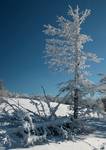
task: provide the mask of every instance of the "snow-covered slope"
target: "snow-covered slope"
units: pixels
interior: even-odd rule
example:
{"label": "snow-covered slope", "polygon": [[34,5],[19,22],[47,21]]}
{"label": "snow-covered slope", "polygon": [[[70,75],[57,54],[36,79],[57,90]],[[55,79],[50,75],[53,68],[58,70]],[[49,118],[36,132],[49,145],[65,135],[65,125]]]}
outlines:
{"label": "snow-covered slope", "polygon": [[[28,148],[22,148],[18,150],[65,150],[63,149],[70,150],[93,150],[97,148],[97,150],[101,150],[104,147],[104,150],[106,150],[106,146],[103,146],[106,144],[106,123],[105,121],[103,122],[93,122],[92,126],[97,126],[97,133],[91,135],[85,136],[87,137],[82,137],[78,140],[76,142],[70,141],[66,141],[57,143],[53,142],[48,144],[36,146]],[[7,101],[12,104],[21,105],[25,108],[30,110],[34,112],[37,112],[36,107],[32,104],[31,104],[29,99],[17,98],[8,98]],[[61,104],[56,114],[59,116],[64,116],[69,114],[70,113],[68,105]],[[44,101],[43,103],[45,106],[46,112],[49,113],[49,111],[46,103]],[[52,107],[53,107],[57,105],[57,103],[50,103]],[[39,103],[39,101],[37,100],[34,101],[37,103]],[[4,104],[1,104],[0,107],[3,107]],[[0,110],[2,110],[1,108]],[[16,150],[15,148],[14,150]]]}
{"label": "snow-covered slope", "polygon": [[[19,105],[25,108],[26,109],[28,109],[36,113],[37,111],[36,107],[34,107],[36,106],[32,104],[30,99],[18,98],[6,98],[7,101],[12,104]],[[58,111],[57,109],[56,115],[60,116],[64,116],[68,114],[69,113],[70,113],[68,108],[70,107],[68,105],[60,104]],[[49,113],[49,109],[46,103],[42,101],[42,103],[44,106],[45,110],[47,114]],[[34,102],[38,104],[39,106],[38,105],[39,109],[43,109],[41,107],[41,105],[39,105],[39,101],[38,100],[34,100]],[[56,103],[52,102],[50,103],[51,107],[54,107],[58,104]],[[1,105],[0,106],[1,107],[3,107],[5,105],[3,104]]]}

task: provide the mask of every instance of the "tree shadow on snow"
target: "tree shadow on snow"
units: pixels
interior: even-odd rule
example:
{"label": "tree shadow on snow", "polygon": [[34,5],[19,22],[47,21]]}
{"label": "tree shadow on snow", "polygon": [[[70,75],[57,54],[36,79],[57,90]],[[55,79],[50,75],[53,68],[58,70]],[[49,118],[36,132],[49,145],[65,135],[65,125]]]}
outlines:
{"label": "tree shadow on snow", "polygon": [[101,138],[106,138],[106,120],[97,118],[92,118],[87,120],[86,121],[86,125],[91,128],[93,129],[93,133],[96,137]]}

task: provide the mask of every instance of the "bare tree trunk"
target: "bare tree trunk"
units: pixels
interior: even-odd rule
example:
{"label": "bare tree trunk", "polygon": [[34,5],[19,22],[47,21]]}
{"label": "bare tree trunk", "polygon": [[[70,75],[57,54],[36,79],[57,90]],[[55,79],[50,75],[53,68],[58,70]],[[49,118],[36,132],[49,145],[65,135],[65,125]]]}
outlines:
{"label": "bare tree trunk", "polygon": [[78,93],[78,89],[76,87],[74,95],[74,119],[77,119],[78,117],[78,110],[79,102]]}

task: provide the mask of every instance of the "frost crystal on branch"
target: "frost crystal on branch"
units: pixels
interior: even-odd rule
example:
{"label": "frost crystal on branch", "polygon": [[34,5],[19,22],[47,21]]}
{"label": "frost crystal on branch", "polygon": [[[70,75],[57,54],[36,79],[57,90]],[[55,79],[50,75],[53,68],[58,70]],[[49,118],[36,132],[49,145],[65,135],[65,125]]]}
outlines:
{"label": "frost crystal on branch", "polygon": [[72,74],[73,74],[73,80],[70,80],[67,85],[62,88],[63,91],[66,91],[68,88],[69,93],[67,95],[74,99],[74,118],[77,119],[78,117],[78,111],[80,95],[82,96],[88,93],[88,92],[92,92],[94,88],[94,84],[90,82],[87,78],[87,77],[89,73],[87,70],[88,67],[91,67],[87,64],[89,59],[89,61],[95,61],[93,62],[99,63],[102,59],[98,58],[96,54],[89,52],[87,52],[84,48],[84,44],[85,44],[90,41],[92,41],[91,37],[85,34],[81,33],[81,25],[85,22],[86,18],[90,15],[90,10],[86,9],[85,11],[81,12],[80,13],[78,5],[76,9],[73,9],[70,5],[68,13],[69,19],[67,19],[62,16],[57,18],[58,27],[55,27],[49,24],[44,26],[45,28],[44,32],[48,37],[48,39],[46,39],[46,53],[47,61],[50,67],[52,67],[56,70],[62,71],[66,71]]}
{"label": "frost crystal on branch", "polygon": [[67,71],[73,73],[75,73],[77,67],[77,72],[79,75],[83,73],[83,75],[86,74],[86,68],[90,67],[86,63],[86,61],[89,60],[93,61],[97,63],[100,62],[101,59],[96,56],[96,54],[89,52],[91,53],[88,53],[83,51],[84,47],[84,44],[89,41],[92,41],[91,37],[87,35],[79,33],[81,32],[81,25],[90,14],[90,10],[86,9],[85,11],[81,12],[79,12],[79,7],[77,6],[78,7],[74,10],[70,5],[69,8],[68,14],[70,19],[67,19],[62,16],[57,18],[58,27],[55,27],[49,24],[44,26],[45,28],[44,32],[47,36],[48,34],[48,39],[46,39],[46,56],[48,59],[48,64],[56,70],[58,70],[63,71],[61,70]]}

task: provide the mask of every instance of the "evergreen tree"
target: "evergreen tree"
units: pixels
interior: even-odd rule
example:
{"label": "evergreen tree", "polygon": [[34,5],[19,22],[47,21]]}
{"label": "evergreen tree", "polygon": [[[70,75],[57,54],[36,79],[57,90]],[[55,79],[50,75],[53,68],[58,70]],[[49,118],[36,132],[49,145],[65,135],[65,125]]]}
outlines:
{"label": "evergreen tree", "polygon": [[74,99],[74,118],[77,119],[78,117],[79,93],[81,85],[84,81],[88,81],[87,78],[87,77],[89,73],[86,69],[90,66],[87,63],[88,60],[95,61],[93,62],[99,63],[101,59],[97,57],[98,56],[94,53],[84,51],[84,44],[89,41],[92,41],[91,37],[87,35],[81,33],[81,26],[89,15],[90,15],[90,10],[86,9],[85,11],[81,12],[80,13],[78,5],[76,9],[72,9],[71,5],[70,7],[69,5],[69,12],[68,10],[69,19],[67,19],[62,16],[57,18],[58,27],[55,27],[49,24],[44,26],[45,28],[44,32],[48,37],[46,40],[46,47],[45,45],[46,51],[46,55],[48,64],[56,70],[65,71],[70,72],[73,78],[73,79]]}

